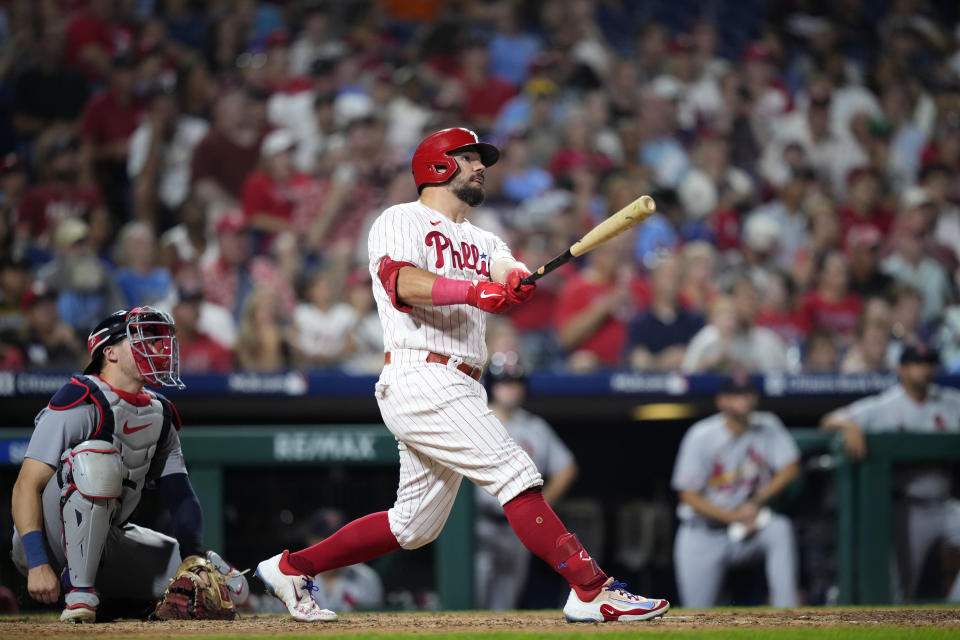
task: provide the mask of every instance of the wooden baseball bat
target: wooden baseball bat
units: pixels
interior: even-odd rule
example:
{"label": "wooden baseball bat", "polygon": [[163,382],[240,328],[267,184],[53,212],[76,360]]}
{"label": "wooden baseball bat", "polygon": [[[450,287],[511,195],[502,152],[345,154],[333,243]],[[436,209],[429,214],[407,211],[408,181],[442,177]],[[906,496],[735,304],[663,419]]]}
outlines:
{"label": "wooden baseball bat", "polygon": [[567,250],[542,266],[535,272],[521,280],[521,284],[525,285],[534,283],[538,279],[556,269],[572,259],[594,249],[614,237],[640,223],[655,212],[655,201],[648,195],[643,195],[606,219],[588,232]]}

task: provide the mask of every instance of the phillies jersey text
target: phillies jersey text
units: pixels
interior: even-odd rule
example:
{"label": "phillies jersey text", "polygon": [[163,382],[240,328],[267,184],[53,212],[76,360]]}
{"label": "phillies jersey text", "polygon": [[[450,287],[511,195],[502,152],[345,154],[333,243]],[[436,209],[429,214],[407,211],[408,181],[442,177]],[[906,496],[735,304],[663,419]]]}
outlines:
{"label": "phillies jersey text", "polygon": [[512,258],[509,248],[502,240],[492,233],[479,229],[467,221],[455,223],[444,215],[420,202],[416,201],[389,207],[376,219],[369,234],[368,249],[374,294],[384,331],[384,347],[386,351],[409,349],[431,351],[456,357],[473,366],[483,366],[487,356],[485,341],[485,312],[465,304],[434,307],[414,307],[407,312],[394,307],[390,293],[385,290],[379,276],[380,263],[384,257],[397,262],[407,262],[417,267],[447,278],[471,280],[490,280],[491,265],[498,260]]}

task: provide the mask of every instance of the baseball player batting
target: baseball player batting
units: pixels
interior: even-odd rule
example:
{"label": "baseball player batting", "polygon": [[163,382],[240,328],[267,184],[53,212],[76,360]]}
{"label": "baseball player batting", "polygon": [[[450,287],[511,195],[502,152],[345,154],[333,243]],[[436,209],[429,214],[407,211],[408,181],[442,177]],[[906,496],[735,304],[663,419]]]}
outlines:
{"label": "baseball player batting", "polygon": [[[203,519],[200,504],[188,478],[178,436],[180,418],[172,403],[161,394],[146,390],[143,385],[184,387],[179,378],[179,350],[171,317],[148,306],[115,312],[99,323],[87,339],[91,361],[84,371],[58,390],[38,416],[12,495],[14,525],[12,560],[26,577],[29,595],[41,603],[56,603],[63,589],[65,605],[60,619],[65,622],[96,622],[102,598],[154,603],[165,591],[182,560],[198,555],[223,567],[225,574],[230,569],[215,553],[202,550]],[[170,512],[175,538],[128,522],[146,485],[155,483]],[[227,586],[236,594],[248,595],[245,578],[236,571]]]}
{"label": "baseball player batting", "polygon": [[531,298],[536,286],[519,282],[530,273],[498,236],[475,227],[466,219],[469,209],[483,203],[485,170],[497,162],[500,152],[465,128],[451,128],[434,133],[421,142],[413,156],[412,171],[421,199],[387,208],[373,224],[368,242],[373,288],[384,333],[385,365],[374,392],[384,421],[399,442],[400,480],[394,507],[351,522],[324,541],[295,553],[284,551],[260,563],[255,573],[298,621],[334,620],[337,614],[319,608],[308,595],[315,588],[310,576],[354,563],[367,561],[397,549],[416,549],[436,539],[446,521],[464,476],[498,499],[514,532],[526,547],[562,575],[572,588],[563,612],[570,622],[635,621],[662,616],[669,607],[668,601],[637,596],[602,571],[573,533],[569,533],[541,495],[542,478],[533,462],[488,408],[486,394],[479,381],[486,358],[485,327],[487,313],[500,313]]}

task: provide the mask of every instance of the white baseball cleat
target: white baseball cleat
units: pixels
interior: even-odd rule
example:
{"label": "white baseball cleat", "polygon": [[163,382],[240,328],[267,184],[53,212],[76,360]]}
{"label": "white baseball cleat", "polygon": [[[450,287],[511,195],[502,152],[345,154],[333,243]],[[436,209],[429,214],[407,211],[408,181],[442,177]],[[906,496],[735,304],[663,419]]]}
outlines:
{"label": "white baseball cleat", "polygon": [[312,598],[312,591],[317,589],[311,578],[303,575],[292,576],[283,573],[278,566],[283,554],[278,554],[259,563],[255,574],[264,584],[268,592],[282,602],[295,620],[303,622],[334,621],[338,619],[337,614],[330,610],[320,608]]}
{"label": "white baseball cleat", "polygon": [[75,623],[95,623],[97,610],[100,602],[97,594],[91,589],[74,588],[65,595],[65,607],[60,617],[60,622]]}
{"label": "white baseball cleat", "polygon": [[588,602],[580,600],[575,591],[571,591],[563,611],[568,622],[603,622],[618,621],[625,622],[646,620],[662,616],[670,607],[669,601],[661,599],[653,599],[635,595],[626,590],[626,584],[610,578],[595,598]]}

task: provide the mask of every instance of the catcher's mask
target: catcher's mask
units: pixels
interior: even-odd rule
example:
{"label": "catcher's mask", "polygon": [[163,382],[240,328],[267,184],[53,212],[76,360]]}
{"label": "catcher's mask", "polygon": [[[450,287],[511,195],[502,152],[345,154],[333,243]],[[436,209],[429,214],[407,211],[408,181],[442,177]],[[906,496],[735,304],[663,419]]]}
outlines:
{"label": "catcher's mask", "polygon": [[490,167],[498,161],[500,152],[494,145],[480,141],[476,133],[466,128],[456,127],[441,130],[425,138],[416,149],[412,159],[411,166],[418,193],[426,186],[436,186],[448,183],[459,171],[459,166],[451,154],[466,149],[475,149],[479,154],[484,167]]}
{"label": "catcher's mask", "polygon": [[87,345],[91,360],[84,371],[85,375],[99,373],[103,364],[103,348],[128,338],[136,367],[147,383],[153,386],[172,386],[183,390],[185,386],[180,379],[179,345],[175,333],[174,323],[169,314],[147,306],[116,311],[98,324],[89,335]]}

